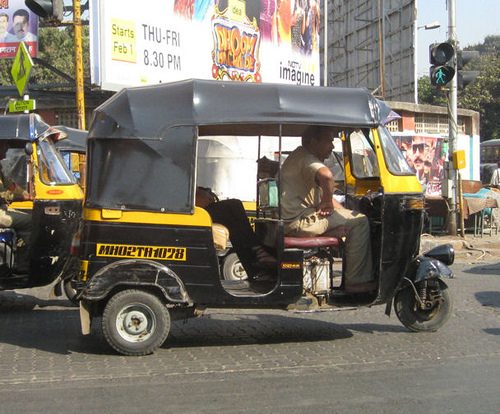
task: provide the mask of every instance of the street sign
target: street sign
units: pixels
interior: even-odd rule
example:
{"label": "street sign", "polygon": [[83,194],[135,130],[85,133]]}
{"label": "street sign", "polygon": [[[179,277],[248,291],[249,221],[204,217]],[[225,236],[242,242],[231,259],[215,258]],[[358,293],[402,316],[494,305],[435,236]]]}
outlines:
{"label": "street sign", "polygon": [[11,72],[14,82],[18,90],[20,96],[23,96],[26,87],[29,80],[30,74],[33,64],[31,57],[26,46],[24,42],[20,42],[12,67]]}
{"label": "street sign", "polygon": [[17,100],[19,101],[13,100],[9,101],[8,108],[9,108],[9,112],[19,112],[32,111],[36,109],[36,103],[34,99],[29,99],[27,100]]}

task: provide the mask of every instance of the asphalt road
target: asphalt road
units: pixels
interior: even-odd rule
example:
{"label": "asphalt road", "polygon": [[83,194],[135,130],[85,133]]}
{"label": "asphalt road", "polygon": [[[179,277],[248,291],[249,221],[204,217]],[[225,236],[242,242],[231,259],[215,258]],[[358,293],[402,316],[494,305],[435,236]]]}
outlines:
{"label": "asphalt road", "polygon": [[344,413],[500,413],[500,262],[471,265],[455,265],[456,278],[449,282],[455,304],[452,318],[439,332],[427,334],[407,332],[394,315],[386,318],[383,306],[350,311],[307,313],[261,310],[257,311],[211,310],[203,317],[185,322],[176,322],[165,345],[153,355],[145,357],[122,357],[109,348],[97,329],[88,337],[80,336],[78,310],[64,300],[48,300],[44,289],[15,292],[0,292],[0,413],[164,413],[308,413],[313,412]]}

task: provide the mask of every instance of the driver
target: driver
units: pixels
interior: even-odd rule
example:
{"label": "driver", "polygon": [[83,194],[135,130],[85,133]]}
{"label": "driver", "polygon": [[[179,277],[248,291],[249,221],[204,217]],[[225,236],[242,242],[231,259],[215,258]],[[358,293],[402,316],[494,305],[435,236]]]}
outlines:
{"label": "driver", "polygon": [[325,127],[314,126],[307,129],[302,139],[302,145],[295,149],[284,162],[281,171],[281,185],[283,217],[288,221],[285,227],[285,233],[290,236],[301,237],[308,237],[320,235],[329,235],[337,237],[346,236],[345,254],[346,261],[344,291],[349,294],[366,293],[375,290],[377,284],[372,279],[372,266],[369,221],[365,215],[346,209],[333,198],[335,183],[331,170],[323,164],[333,150],[333,130]]}
{"label": "driver", "polygon": [[[18,247],[21,247],[28,242],[31,228],[31,214],[18,210],[9,208],[9,204],[13,201],[29,200],[29,194],[21,187],[4,174],[1,162],[0,165],[0,228],[12,228],[15,230],[18,237]],[[0,142],[0,160],[5,159],[8,148],[8,144],[5,142]]]}

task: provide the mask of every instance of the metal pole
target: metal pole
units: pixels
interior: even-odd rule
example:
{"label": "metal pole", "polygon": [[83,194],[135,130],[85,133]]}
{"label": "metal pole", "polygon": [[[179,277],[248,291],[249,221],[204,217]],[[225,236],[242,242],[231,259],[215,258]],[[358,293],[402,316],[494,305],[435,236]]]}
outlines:
{"label": "metal pole", "polygon": [[415,6],[415,19],[413,23],[413,28],[414,32],[413,33],[414,37],[413,41],[414,49],[413,59],[414,57],[414,63],[413,67],[414,71],[414,100],[415,104],[418,104],[418,43],[417,45],[418,37],[418,25],[417,27],[418,22],[416,17],[417,15],[417,6]]}
{"label": "metal pole", "polygon": [[[454,168],[452,160],[454,152],[456,148],[457,136],[457,74],[455,74],[449,86],[448,114],[449,120],[449,141],[448,164],[448,180],[451,180],[451,188],[449,194],[449,202],[450,210],[448,214],[448,233],[453,236],[457,235],[457,205],[456,201],[457,189],[457,172]],[[456,31],[456,21],[455,0],[448,0],[448,41],[454,46],[456,51],[457,46]],[[456,53],[454,59],[454,66],[456,69]]]}
{"label": "metal pole", "polygon": [[323,53],[324,67],[323,65],[324,73],[323,86],[328,86],[328,1],[330,0],[323,0],[324,4],[324,12],[323,10],[324,16],[324,40]]}
{"label": "metal pole", "polygon": [[81,9],[80,0],[73,0],[74,33],[75,51],[75,71],[76,93],[76,100],[78,123],[79,129],[86,129],[85,118],[84,86],[83,63],[82,31],[81,18]]}
{"label": "metal pole", "polygon": [[378,26],[379,48],[379,52],[380,64],[379,68],[380,72],[380,92],[382,99],[385,99],[385,62],[384,39],[385,35],[384,18],[384,0],[378,0],[378,11],[379,17]]}

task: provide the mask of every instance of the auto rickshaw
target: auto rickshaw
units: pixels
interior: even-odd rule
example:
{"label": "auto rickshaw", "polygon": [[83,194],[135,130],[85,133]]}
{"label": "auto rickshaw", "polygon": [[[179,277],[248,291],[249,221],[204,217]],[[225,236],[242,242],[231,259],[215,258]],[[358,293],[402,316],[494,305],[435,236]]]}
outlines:
{"label": "auto rickshaw", "polygon": [[[384,124],[391,111],[386,104],[376,99],[365,89],[333,88],[188,80],[168,84],[124,89],[96,109],[88,137],[87,180],[79,247],[80,267],[79,292],[82,333],[89,334],[92,321],[101,320],[103,334],[110,346],[124,355],[144,355],[154,352],[167,338],[172,320],[197,315],[206,308],[274,308],[287,309],[305,306],[309,309],[385,304],[388,315],[393,307],[401,322],[413,331],[434,331],[443,325],[450,316],[452,301],[443,278],[453,276],[448,266],[454,261],[452,246],[442,246],[419,256],[419,246],[424,214],[424,200],[421,186]],[[247,280],[224,280],[216,254],[222,243],[213,241],[219,230],[205,209],[195,206],[198,138],[210,136],[240,136],[256,142],[256,160],[263,140],[273,140],[278,148],[278,164],[282,159],[281,149],[283,140],[298,139],[310,125],[331,126],[343,131],[340,136],[345,180],[340,185],[346,206],[366,214],[370,222],[374,276],[378,287],[372,294],[349,297],[342,294],[342,274],[332,269],[341,261],[343,241],[332,237],[290,238],[285,235],[280,203],[279,176],[262,179],[257,173],[254,184],[257,196],[255,228],[262,243],[278,261],[267,279],[255,278],[250,268]]]}
{"label": "auto rickshaw", "polygon": [[0,141],[9,144],[5,159],[1,160],[3,176],[8,178],[23,190],[23,198],[2,200],[3,208],[12,209],[28,214],[31,219],[31,229],[23,239],[14,228],[0,228],[0,290],[20,289],[49,285],[57,279],[66,280],[70,261],[74,262],[70,253],[71,243],[81,217],[83,195],[82,191],[69,171],[54,145],[56,141],[64,137],[63,133],[45,123],[38,114],[0,115]]}
{"label": "auto rickshaw", "polygon": [[65,139],[58,140],[56,143],[56,147],[61,154],[69,170],[74,176],[79,184],[83,187],[85,180],[86,148],[87,131],[62,125],[56,125],[55,128],[61,131],[66,135]]}

